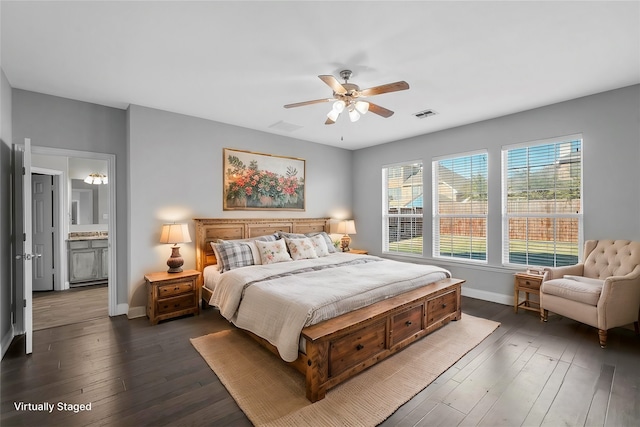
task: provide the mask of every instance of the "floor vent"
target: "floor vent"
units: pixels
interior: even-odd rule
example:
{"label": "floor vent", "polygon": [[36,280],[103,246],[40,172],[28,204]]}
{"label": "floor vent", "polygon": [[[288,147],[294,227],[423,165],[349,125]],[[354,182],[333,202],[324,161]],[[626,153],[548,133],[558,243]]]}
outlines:
{"label": "floor vent", "polygon": [[432,116],[438,114],[434,110],[428,109],[415,113],[414,112],[414,116],[420,119],[426,118],[427,117]]}

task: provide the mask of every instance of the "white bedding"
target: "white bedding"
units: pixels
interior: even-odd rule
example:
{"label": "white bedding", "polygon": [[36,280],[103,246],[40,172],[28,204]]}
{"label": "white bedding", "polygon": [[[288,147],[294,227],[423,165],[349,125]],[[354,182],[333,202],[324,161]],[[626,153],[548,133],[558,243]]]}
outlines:
{"label": "white bedding", "polygon": [[[278,348],[281,358],[286,361],[294,361],[298,356],[298,346],[301,330],[305,327],[371,304],[438,280],[451,276],[448,271],[439,267],[398,262],[375,257],[340,253],[320,258],[245,267],[221,273],[205,274],[205,285],[213,291],[209,304],[219,308],[222,315],[240,328],[250,331],[265,339]],[[372,262],[354,265],[344,265],[272,279],[262,280],[271,276],[303,268],[346,263],[365,258]]]}

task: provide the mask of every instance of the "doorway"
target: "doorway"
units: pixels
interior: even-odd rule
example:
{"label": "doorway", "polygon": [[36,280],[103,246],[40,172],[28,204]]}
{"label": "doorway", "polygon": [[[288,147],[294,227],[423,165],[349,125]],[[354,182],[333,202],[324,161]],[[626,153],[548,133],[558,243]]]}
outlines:
{"label": "doorway", "polygon": [[[117,315],[116,263],[115,208],[115,155],[32,146],[32,172],[46,173],[57,176],[60,185],[54,209],[58,214],[57,228],[58,234],[53,245],[56,251],[55,257],[58,262],[53,292],[33,293],[34,330],[41,316],[47,326],[74,323],[99,317]],[[85,183],[84,179],[92,173],[100,173],[110,178],[108,184],[94,185]],[[70,256],[71,242],[74,248],[87,244],[91,249],[81,250],[74,259],[80,264],[73,272],[74,262]],[[78,209],[85,214],[72,220],[72,205],[74,201]],[[88,271],[94,274],[85,274],[84,263],[93,258],[96,262]],[[39,316],[39,305],[46,306],[47,315]],[[75,194],[83,194],[79,199]]]}
{"label": "doorway", "polygon": [[[33,247],[34,251],[32,293],[33,331],[109,316],[108,279],[108,255],[107,250],[108,222],[105,218],[99,222],[98,215],[108,217],[108,187],[97,188],[82,181],[93,170],[106,175],[107,161],[33,154],[32,159],[32,177]],[[61,189],[71,181],[71,209]],[[76,237],[72,241],[70,237],[78,234],[90,234],[91,241]],[[91,245],[105,247],[99,250],[81,248]],[[61,167],[63,171],[46,168],[42,166]],[[58,231],[68,227],[70,232],[63,234]]]}
{"label": "doorway", "polygon": [[[109,289],[108,285],[109,269],[108,237],[109,231],[109,186],[84,183],[84,179],[92,173],[99,173],[107,176],[108,162],[104,160],[39,154],[35,146],[32,157],[33,235],[35,259],[33,265],[33,330],[37,330],[109,316]],[[58,172],[50,167],[57,167],[64,170]]]}

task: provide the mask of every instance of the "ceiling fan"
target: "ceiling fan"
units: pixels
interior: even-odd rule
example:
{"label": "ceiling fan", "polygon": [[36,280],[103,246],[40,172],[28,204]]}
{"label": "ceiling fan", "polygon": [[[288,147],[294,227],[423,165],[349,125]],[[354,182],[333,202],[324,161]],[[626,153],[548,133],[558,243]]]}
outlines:
{"label": "ceiling fan", "polygon": [[345,82],[341,84],[333,75],[319,75],[318,77],[333,90],[333,97],[302,102],[284,105],[284,108],[291,108],[320,103],[334,101],[332,109],[327,115],[326,125],[334,124],[339,116],[344,110],[348,111],[350,120],[353,122],[357,121],[362,115],[369,111],[385,118],[392,116],[394,112],[371,102],[362,100],[364,98],[381,94],[409,89],[408,83],[404,81],[400,81],[360,90],[359,86],[348,82],[352,74],[352,70],[342,70],[339,75]]}

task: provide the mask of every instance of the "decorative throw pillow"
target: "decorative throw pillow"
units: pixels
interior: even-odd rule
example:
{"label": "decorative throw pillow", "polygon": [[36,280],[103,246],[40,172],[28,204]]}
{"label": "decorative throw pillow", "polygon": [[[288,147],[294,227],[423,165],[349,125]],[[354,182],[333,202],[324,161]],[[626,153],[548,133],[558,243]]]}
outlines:
{"label": "decorative throw pillow", "polygon": [[307,237],[313,237],[318,235],[322,236],[325,240],[327,247],[329,253],[335,253],[336,250],[330,237],[326,232],[322,231],[323,232],[314,232],[303,234],[280,232],[278,233],[281,238],[286,238],[295,239]]}
{"label": "decorative throw pillow", "polygon": [[256,241],[255,242],[259,252],[262,264],[268,264],[287,261],[291,261],[291,257],[288,252],[286,246],[285,242],[283,239],[270,242]]}
{"label": "decorative throw pillow", "polygon": [[314,246],[310,238],[304,238],[298,239],[290,239],[286,238],[285,240],[291,254],[292,259],[296,260],[318,258],[318,256],[314,248]]}
{"label": "decorative throw pillow", "polygon": [[318,257],[323,257],[329,255],[329,253],[325,239],[322,235],[316,235],[310,238],[310,239],[316,253]]}
{"label": "decorative throw pillow", "polygon": [[[249,244],[252,251],[253,261],[254,259],[254,265],[260,265],[262,264],[260,256],[257,247],[254,242],[257,240],[260,241],[274,241],[279,239],[278,234],[272,234],[261,236],[254,238],[227,240],[218,239],[216,243],[245,243]],[[221,271],[221,265],[218,261],[219,269]],[[215,258],[219,259],[217,253]],[[215,247],[213,252],[215,253]]]}
{"label": "decorative throw pillow", "polygon": [[327,247],[328,253],[333,253],[337,252],[330,237],[327,233],[323,231],[324,232],[314,233],[307,233],[307,236],[310,237],[321,236],[325,241]]}
{"label": "decorative throw pillow", "polygon": [[250,244],[242,242],[222,242],[220,243],[213,243],[214,251],[218,260],[221,264],[221,272],[229,271],[233,269],[247,266],[254,265],[254,260]]}

